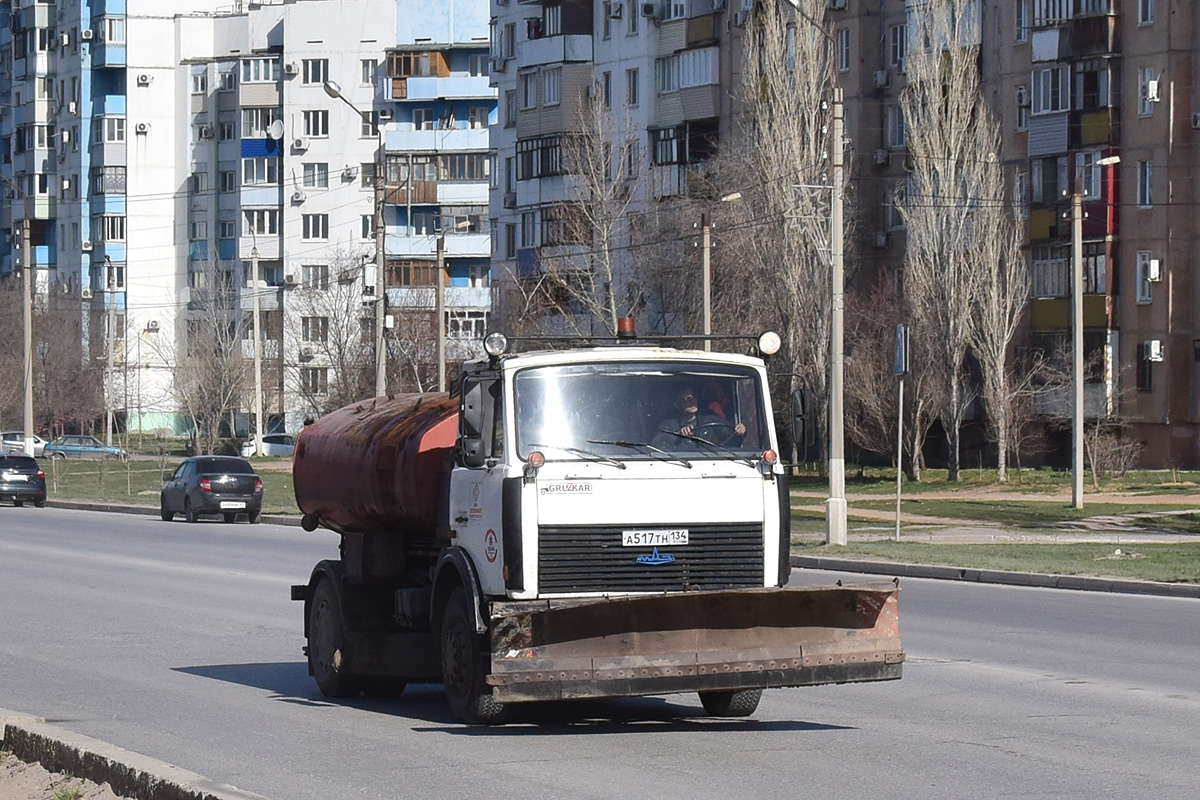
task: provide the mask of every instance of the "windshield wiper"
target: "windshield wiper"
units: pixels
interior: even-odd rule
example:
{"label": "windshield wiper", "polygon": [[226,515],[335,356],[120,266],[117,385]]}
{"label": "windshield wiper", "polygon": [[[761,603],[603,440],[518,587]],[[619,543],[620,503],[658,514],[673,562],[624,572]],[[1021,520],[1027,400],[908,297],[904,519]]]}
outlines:
{"label": "windshield wiper", "polygon": [[709,447],[718,452],[726,455],[739,462],[754,468],[754,463],[751,458],[723,445],[716,444],[700,437],[699,437],[665,429],[660,432],[668,434]]}
{"label": "windshield wiper", "polygon": [[587,443],[631,448],[644,448],[650,452],[655,459],[681,465],[690,470],[693,466],[689,461],[682,457],[668,452],[649,443],[621,440],[595,440],[589,439]]}
{"label": "windshield wiper", "polygon": [[542,449],[547,448],[561,451],[576,455],[593,462],[606,464],[623,470],[627,468],[626,464],[616,459],[596,453],[592,451],[584,449],[572,447],[538,443],[527,443],[527,447],[535,449]]}

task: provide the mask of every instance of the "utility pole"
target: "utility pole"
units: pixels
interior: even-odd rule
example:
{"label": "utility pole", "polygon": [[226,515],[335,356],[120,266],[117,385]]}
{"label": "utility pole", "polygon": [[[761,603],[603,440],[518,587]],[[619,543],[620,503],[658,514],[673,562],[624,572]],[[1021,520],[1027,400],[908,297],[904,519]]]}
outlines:
{"label": "utility pole", "polygon": [[386,233],[384,217],[384,197],[383,190],[386,167],[385,148],[382,132],[376,123],[372,120],[377,136],[376,174],[374,180],[375,257],[376,267],[375,299],[376,367],[375,396],[380,397],[386,395],[387,389],[386,373],[387,357],[385,332],[386,290],[385,274],[386,266]]}
{"label": "utility pole", "polygon": [[255,457],[262,457],[263,437],[265,433],[263,422],[262,365],[260,319],[259,266],[259,254],[255,245],[251,253],[253,312],[252,325],[255,386],[254,395],[255,419],[256,432],[255,440]]}
{"label": "utility pole", "polygon": [[32,287],[33,277],[32,264],[30,220],[26,217],[23,221],[22,230],[23,312],[24,382],[24,454],[30,456],[34,456],[33,429],[33,350],[32,327]]}
{"label": "utility pole", "polygon": [[831,230],[831,288],[829,429],[830,433],[829,468],[830,496],[827,502],[827,544],[847,545],[847,505],[845,496],[844,433],[843,383],[844,379],[844,330],[843,326],[844,280],[844,241],[843,218],[844,184],[844,123],[843,90],[839,87],[833,87],[831,154],[832,173]]}
{"label": "utility pole", "polygon": [[444,235],[438,235],[436,246],[435,300],[437,364],[437,391],[442,392],[446,391],[446,371],[445,350],[446,342],[445,319],[444,256]]}
{"label": "utility pole", "polygon": [[712,332],[711,325],[711,223],[708,212],[703,212],[701,216],[702,244],[702,277],[703,299],[703,320],[704,350],[711,351],[710,337]]}
{"label": "utility pole", "polygon": [[112,447],[112,433],[114,418],[113,404],[115,395],[115,271],[109,256],[105,255],[105,262],[107,277],[107,297],[108,315],[107,347],[108,357],[108,379],[106,383],[106,446]]}

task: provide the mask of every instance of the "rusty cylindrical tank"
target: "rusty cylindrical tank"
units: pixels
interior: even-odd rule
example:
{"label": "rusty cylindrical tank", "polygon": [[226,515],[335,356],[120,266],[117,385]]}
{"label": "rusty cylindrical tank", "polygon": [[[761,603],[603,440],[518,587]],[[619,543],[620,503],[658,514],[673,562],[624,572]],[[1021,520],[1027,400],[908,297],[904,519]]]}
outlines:
{"label": "rusty cylindrical tank", "polygon": [[318,524],[344,534],[362,534],[371,539],[391,540],[388,546],[410,551],[432,546],[439,525],[445,526],[447,481],[458,428],[458,401],[441,392],[368,399],[332,412],[302,430],[297,439],[293,467],[294,496],[310,530]]}

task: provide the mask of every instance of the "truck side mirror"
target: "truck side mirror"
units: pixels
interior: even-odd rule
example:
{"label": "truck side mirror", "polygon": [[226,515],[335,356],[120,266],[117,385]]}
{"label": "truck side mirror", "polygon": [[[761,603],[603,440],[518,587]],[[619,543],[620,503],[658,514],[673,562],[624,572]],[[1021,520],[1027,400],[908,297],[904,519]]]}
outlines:
{"label": "truck side mirror", "polygon": [[807,437],[810,430],[809,419],[812,408],[812,392],[804,388],[793,392],[791,396],[791,409],[792,439],[802,460],[809,444]]}
{"label": "truck side mirror", "polygon": [[481,437],[463,437],[460,441],[460,462],[462,466],[469,468],[478,468],[484,466],[486,462],[486,456],[484,452],[484,445]]}
{"label": "truck side mirror", "polygon": [[460,427],[459,456],[462,467],[477,468],[485,464],[486,457],[482,435],[484,424],[484,402],[485,398],[484,383],[478,380],[464,381],[460,404]]}

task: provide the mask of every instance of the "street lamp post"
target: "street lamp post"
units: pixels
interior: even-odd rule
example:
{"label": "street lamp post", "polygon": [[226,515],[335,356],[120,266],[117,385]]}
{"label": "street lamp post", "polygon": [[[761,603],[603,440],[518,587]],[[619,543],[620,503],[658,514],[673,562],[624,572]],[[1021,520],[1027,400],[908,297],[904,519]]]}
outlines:
{"label": "street lamp post", "polygon": [[338,84],[332,81],[324,81],[323,88],[326,94],[343,102],[370,125],[377,138],[376,167],[373,184],[375,257],[376,265],[375,298],[375,395],[379,397],[386,395],[386,386],[385,291],[386,246],[383,207],[383,183],[386,166],[385,147],[382,130],[371,115],[362,111],[344,96]]}
{"label": "street lamp post", "polygon": [[22,250],[23,302],[24,402],[23,416],[24,426],[24,453],[28,456],[34,456],[33,429],[33,357],[32,334],[32,292],[33,274],[30,221],[27,216],[22,223]]}
{"label": "street lamp post", "polygon": [[[1083,321],[1083,302],[1082,201],[1083,197],[1082,174],[1085,164],[1079,163],[1075,171],[1072,198],[1072,373],[1073,399],[1072,422],[1072,507],[1080,510],[1083,506],[1083,476],[1084,384]],[[1119,163],[1121,157],[1114,155],[1096,160],[1091,166],[1105,166]]]}
{"label": "street lamp post", "polygon": [[255,457],[261,457],[265,428],[263,424],[262,358],[261,345],[259,279],[259,253],[255,244],[252,248],[251,257],[252,275],[251,273],[253,311],[252,324],[255,387],[254,392],[255,420]]}
{"label": "street lamp post", "polygon": [[106,383],[106,446],[112,447],[112,431],[114,422],[115,382],[115,319],[116,271],[108,254],[105,255],[106,277],[107,328],[108,376]]}

